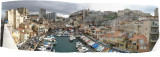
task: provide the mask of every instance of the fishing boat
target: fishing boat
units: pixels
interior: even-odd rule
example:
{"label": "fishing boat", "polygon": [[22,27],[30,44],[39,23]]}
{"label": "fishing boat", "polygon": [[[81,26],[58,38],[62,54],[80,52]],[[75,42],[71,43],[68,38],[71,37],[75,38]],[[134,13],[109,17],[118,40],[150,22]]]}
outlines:
{"label": "fishing boat", "polygon": [[37,48],[42,51],[46,51],[46,46],[40,46],[40,48]]}
{"label": "fishing boat", "polygon": [[80,47],[76,50],[78,50],[78,52],[87,52],[89,49],[86,47]]}
{"label": "fishing boat", "polygon": [[76,42],[76,48],[80,47],[81,46],[85,46],[80,42]]}

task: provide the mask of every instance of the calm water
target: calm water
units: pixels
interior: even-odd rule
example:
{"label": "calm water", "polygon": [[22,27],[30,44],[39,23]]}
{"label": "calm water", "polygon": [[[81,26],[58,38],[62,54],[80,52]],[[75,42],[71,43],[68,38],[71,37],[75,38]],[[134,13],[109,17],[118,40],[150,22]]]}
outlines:
{"label": "calm water", "polygon": [[78,40],[74,40],[73,42],[70,42],[69,37],[55,37],[57,42],[58,42],[57,45],[54,46],[56,52],[77,52],[75,45],[77,45],[74,43]]}
{"label": "calm water", "polygon": [[[55,37],[57,42],[58,42],[57,45],[54,46],[56,52],[78,52],[75,46],[76,46],[75,42],[80,41],[81,42],[79,39],[77,39],[72,42],[70,42],[69,37]],[[91,48],[89,48],[89,52],[92,52]],[[84,44],[86,48],[88,46],[86,45],[82,42]]]}

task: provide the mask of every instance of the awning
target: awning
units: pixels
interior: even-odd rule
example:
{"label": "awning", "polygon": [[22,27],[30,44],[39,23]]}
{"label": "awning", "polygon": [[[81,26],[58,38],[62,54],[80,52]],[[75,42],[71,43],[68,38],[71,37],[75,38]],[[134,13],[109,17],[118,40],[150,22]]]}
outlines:
{"label": "awning", "polygon": [[86,38],[82,39],[86,42],[90,41],[90,39]]}
{"label": "awning", "polygon": [[109,50],[108,52],[113,52],[113,50]]}
{"label": "awning", "polygon": [[84,38],[86,36],[81,36],[81,38]]}
{"label": "awning", "polygon": [[90,41],[86,43],[91,46],[96,42],[90,40]]}
{"label": "awning", "polygon": [[104,49],[104,47],[103,46],[99,46],[95,49],[98,51],[103,51]]}
{"label": "awning", "polygon": [[131,51],[127,50],[124,50],[119,48],[113,47],[112,49],[119,52],[125,53],[129,53]]}
{"label": "awning", "polygon": [[92,48],[94,48],[98,47],[98,44],[96,43],[92,45]]}
{"label": "awning", "polygon": [[48,39],[50,36],[47,36]]}
{"label": "awning", "polygon": [[55,36],[51,36],[49,37],[53,37]]}
{"label": "awning", "polygon": [[42,42],[46,44],[49,42]]}
{"label": "awning", "polygon": [[43,45],[47,45],[49,44],[45,44]]}

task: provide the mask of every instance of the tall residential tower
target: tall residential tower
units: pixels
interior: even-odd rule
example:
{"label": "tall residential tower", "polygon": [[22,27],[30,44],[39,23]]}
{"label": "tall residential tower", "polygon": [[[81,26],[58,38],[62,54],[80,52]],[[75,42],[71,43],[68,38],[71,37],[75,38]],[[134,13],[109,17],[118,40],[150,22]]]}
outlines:
{"label": "tall residential tower", "polygon": [[42,18],[46,18],[46,9],[40,8],[39,13],[39,17]]}

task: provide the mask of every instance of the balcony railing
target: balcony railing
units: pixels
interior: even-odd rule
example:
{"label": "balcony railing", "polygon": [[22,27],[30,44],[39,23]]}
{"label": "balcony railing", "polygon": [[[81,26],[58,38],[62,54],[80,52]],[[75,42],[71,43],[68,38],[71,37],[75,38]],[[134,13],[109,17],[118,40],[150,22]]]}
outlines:
{"label": "balcony railing", "polygon": [[160,32],[156,31],[152,31],[149,33],[154,34],[158,34]]}
{"label": "balcony railing", "polygon": [[152,40],[151,38],[150,42],[157,42],[157,40]]}
{"label": "balcony railing", "polygon": [[158,25],[151,25],[151,27],[158,27]]}

